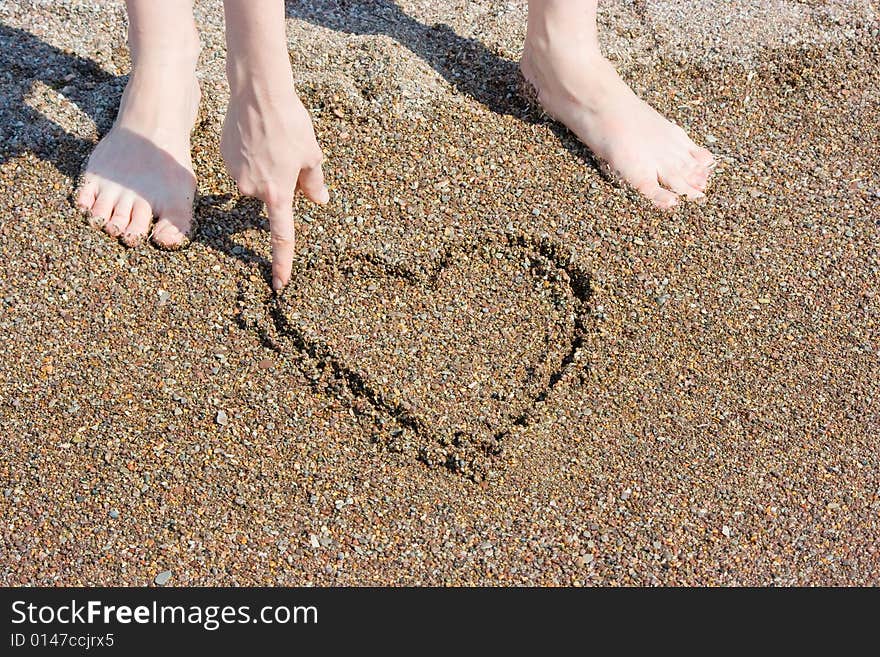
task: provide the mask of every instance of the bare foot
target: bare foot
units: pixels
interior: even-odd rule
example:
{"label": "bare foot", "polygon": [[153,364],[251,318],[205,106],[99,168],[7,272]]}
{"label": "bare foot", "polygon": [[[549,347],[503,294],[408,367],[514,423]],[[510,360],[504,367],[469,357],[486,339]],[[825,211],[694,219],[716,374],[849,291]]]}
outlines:
{"label": "bare foot", "polygon": [[187,243],[192,226],[196,179],[193,172],[190,151],[190,134],[197,115],[200,92],[195,76],[195,59],[190,68],[152,61],[135,66],[125,90],[114,126],[99,143],[89,158],[77,195],[77,205],[89,214],[91,223],[129,246],[141,244],[148,235],[153,218],[157,218],[151,237],[156,245],[166,248],[179,248]]}
{"label": "bare foot", "polygon": [[715,160],[709,151],[696,145],[680,127],[669,121],[635,95],[599,51],[598,45],[576,41],[572,43],[536,38],[526,43],[521,65],[523,76],[535,87],[539,101],[547,113],[565,125],[602,160],[658,207],[668,209],[677,204],[679,195],[695,198],[702,198]]}

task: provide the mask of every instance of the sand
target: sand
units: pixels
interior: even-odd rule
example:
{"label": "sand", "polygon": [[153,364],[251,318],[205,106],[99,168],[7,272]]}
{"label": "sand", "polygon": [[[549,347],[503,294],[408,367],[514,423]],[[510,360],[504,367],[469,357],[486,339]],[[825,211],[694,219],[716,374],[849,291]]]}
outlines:
{"label": "sand", "polygon": [[96,138],[108,128],[126,78],[125,17],[119,2],[0,2],[0,477],[0,584],[150,584],[168,570],[167,585],[531,584],[550,585],[815,585],[880,583],[880,297],[880,26],[876,2],[608,2],[601,8],[603,46],[635,89],[716,153],[720,163],[706,201],[663,214],[600,173],[587,151],[519,94],[515,64],[524,31],[524,2],[288,2],[290,49],[300,91],[324,148],[333,199],[325,210],[299,201],[297,279],[279,299],[268,289],[268,230],[260,204],[238,198],[217,150],[226,99],[220,3],[197,2],[204,48],[199,70],[204,100],[194,138],[201,229],[190,249],[171,254],[146,246],[132,250],[89,228],[70,203],[71,185]]}

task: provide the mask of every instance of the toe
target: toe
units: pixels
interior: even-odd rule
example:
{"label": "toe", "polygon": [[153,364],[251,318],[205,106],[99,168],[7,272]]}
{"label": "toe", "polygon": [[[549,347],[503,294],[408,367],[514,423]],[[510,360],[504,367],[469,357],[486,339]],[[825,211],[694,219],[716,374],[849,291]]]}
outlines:
{"label": "toe", "polygon": [[708,170],[696,163],[690,167],[685,175],[686,182],[692,187],[702,192],[704,192],[706,188],[708,179]]}
{"label": "toe", "polygon": [[103,228],[109,221],[113,214],[117,198],[109,193],[99,193],[90,211],[92,225]]}
{"label": "toe", "polygon": [[670,209],[677,205],[678,201],[676,194],[660,186],[656,176],[652,178],[646,178],[634,186],[657,207],[666,210]]}
{"label": "toe", "polygon": [[122,241],[129,246],[136,246],[142,243],[146,238],[152,218],[152,211],[148,203],[142,199],[135,199],[131,213],[131,220],[126,231],[122,236]]}
{"label": "toe", "polygon": [[108,222],[105,224],[104,229],[110,236],[118,237],[126,231],[131,219],[131,214],[133,202],[131,198],[124,196],[118,200],[114,207],[113,211]]}
{"label": "toe", "polygon": [[95,203],[97,197],[98,185],[92,181],[84,181],[77,192],[76,203],[79,208],[84,211],[89,211]]}
{"label": "toe", "polygon": [[688,181],[684,172],[684,167],[675,166],[661,172],[659,177],[662,184],[674,192],[679,195],[684,195],[692,199],[702,198],[704,195],[700,189],[691,185]]}
{"label": "toe", "polygon": [[714,157],[711,152],[704,148],[699,147],[695,147],[690,150],[691,156],[705,169],[709,170],[714,167],[716,163]]}
{"label": "toe", "polygon": [[160,217],[156,223],[151,235],[152,241],[158,246],[170,249],[180,248],[187,243],[192,223],[192,217],[184,213],[170,213]]}

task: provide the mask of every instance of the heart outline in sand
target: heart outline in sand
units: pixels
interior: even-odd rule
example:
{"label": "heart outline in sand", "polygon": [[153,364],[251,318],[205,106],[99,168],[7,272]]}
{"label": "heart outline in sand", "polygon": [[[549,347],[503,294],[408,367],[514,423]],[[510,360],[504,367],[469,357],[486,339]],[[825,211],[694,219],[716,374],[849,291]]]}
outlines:
{"label": "heart outline in sand", "polygon": [[[270,330],[274,344],[289,344],[323,371],[329,369],[335,381],[342,380],[352,394],[355,411],[386,433],[389,443],[401,443],[401,434],[411,433],[416,439],[419,460],[431,465],[442,465],[480,481],[489,469],[488,459],[500,453],[504,438],[517,428],[526,426],[537,415],[536,410],[562,382],[571,380],[573,371],[578,368],[587,325],[590,275],[563,246],[547,238],[537,238],[521,233],[484,233],[446,243],[429,266],[416,270],[374,254],[345,249],[331,253],[315,253],[296,264],[291,283],[283,294],[269,302]],[[350,352],[352,345],[330,342],[296,310],[290,310],[316,287],[313,275],[317,271],[334,273],[344,279],[343,286],[348,287],[355,278],[383,278],[411,288],[423,295],[436,294],[438,282],[451,268],[471,266],[478,260],[494,264],[492,258],[505,258],[525,263],[524,268],[545,287],[556,286],[567,296],[560,303],[567,314],[568,327],[558,344],[548,344],[546,361],[524,367],[541,373],[531,374],[527,384],[503,398],[487,401],[495,411],[494,423],[483,431],[480,423],[471,423],[465,431],[442,428],[444,418],[432,405],[436,397],[420,404],[395,385],[383,385],[375,373]],[[470,409],[465,404],[458,415],[467,415]]]}

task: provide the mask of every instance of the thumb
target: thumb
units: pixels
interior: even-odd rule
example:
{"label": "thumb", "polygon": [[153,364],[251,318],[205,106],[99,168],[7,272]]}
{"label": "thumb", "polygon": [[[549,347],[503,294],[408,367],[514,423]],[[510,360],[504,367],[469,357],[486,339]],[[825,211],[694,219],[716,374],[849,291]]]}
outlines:
{"label": "thumb", "polygon": [[307,198],[316,203],[321,205],[326,204],[329,200],[329,192],[326,186],[321,165],[317,165],[308,169],[303,169],[300,173],[298,181],[298,187]]}
{"label": "thumb", "polygon": [[270,227],[272,254],[272,287],[278,293],[290,280],[295,244],[295,233],[291,198],[267,205],[267,211]]}

